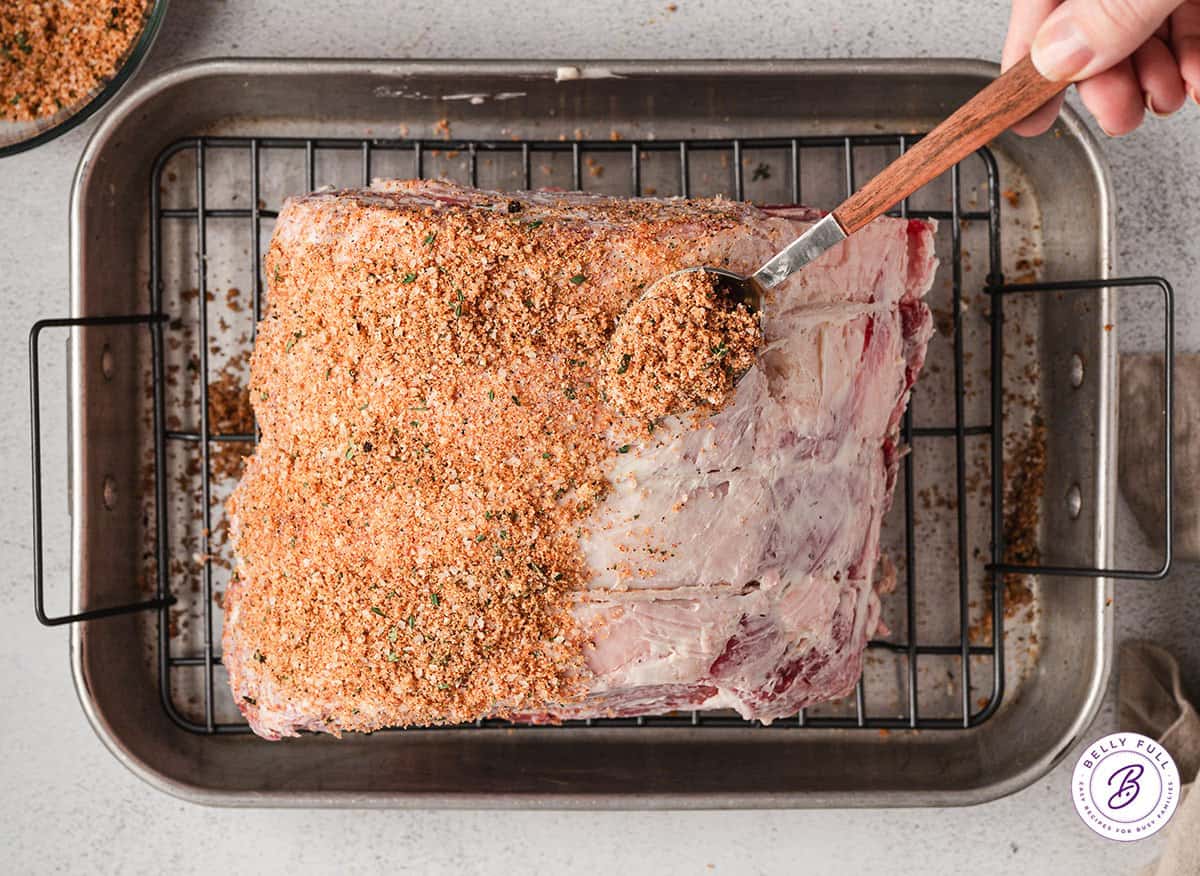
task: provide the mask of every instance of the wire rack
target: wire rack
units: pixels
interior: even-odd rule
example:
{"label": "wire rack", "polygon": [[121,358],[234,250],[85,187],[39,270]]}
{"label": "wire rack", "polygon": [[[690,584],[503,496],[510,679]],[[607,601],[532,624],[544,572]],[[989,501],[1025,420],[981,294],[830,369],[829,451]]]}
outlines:
{"label": "wire rack", "polygon": [[[154,599],[51,619],[44,613],[40,558],[40,455],[37,420],[36,333],[53,325],[89,325],[97,320],[43,321],[31,335],[34,407],[36,587],[37,611],[44,623],[63,623],[146,609],[157,611],[157,655],[162,705],[179,726],[200,734],[248,733],[222,680],[218,601],[225,572],[218,561],[222,491],[213,467],[228,447],[249,454],[258,430],[220,431],[207,399],[217,362],[244,356],[265,303],[261,259],[282,196],[326,184],[367,185],[375,177],[449,176],[471,185],[508,189],[555,186],[625,195],[727,195],[737,199],[831,207],[856,189],[856,180],[880,168],[916,140],[914,135],[878,134],[741,140],[611,141],[397,140],[215,137],[181,139],[162,152],[152,167],[149,203],[150,315],[108,318],[110,322],[145,322],[151,326],[153,492],[149,499],[156,554]],[[1005,682],[1005,574],[1099,576],[1100,568],[1005,564],[1004,526],[1005,410],[1005,299],[1037,286],[1005,286],[1001,270],[1001,192],[997,159],[985,148],[894,211],[896,216],[938,220],[946,338],[939,340],[945,392],[926,395],[924,376],[902,421],[902,439],[908,446],[888,527],[898,570],[896,593],[884,599],[888,635],[869,642],[867,670],[851,696],[826,708],[809,708],[771,728],[962,729],[982,724],[1002,706]],[[565,722],[573,726],[739,726],[751,724],[730,713],[692,713]],[[246,332],[230,333],[213,274],[234,266],[250,283]],[[199,391],[184,399],[173,388],[179,368],[171,332],[188,322],[198,337],[187,360]],[[972,269],[963,237],[971,234],[975,281],[988,305],[968,322],[965,274]],[[921,496],[929,479],[945,489],[944,515],[933,523],[923,520]],[[180,518],[191,518],[191,564],[178,557]],[[944,543],[931,567],[924,526],[933,525]],[[937,623],[922,620],[931,603],[946,613]],[[1161,577],[1163,570],[1111,572],[1129,577]],[[191,295],[175,294],[188,276],[195,285]],[[1117,281],[1086,281],[1074,288],[1095,289]],[[479,728],[514,726],[485,719]],[[935,670],[939,680],[931,687],[925,677]],[[189,635],[177,635],[186,616]]]}

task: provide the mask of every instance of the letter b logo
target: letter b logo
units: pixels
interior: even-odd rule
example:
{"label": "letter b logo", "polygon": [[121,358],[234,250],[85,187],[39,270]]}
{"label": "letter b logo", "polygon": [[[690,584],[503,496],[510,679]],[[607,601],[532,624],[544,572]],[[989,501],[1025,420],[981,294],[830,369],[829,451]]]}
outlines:
{"label": "letter b logo", "polygon": [[1108,785],[1116,788],[1108,799],[1108,808],[1115,810],[1121,810],[1128,806],[1136,800],[1141,789],[1139,781],[1144,772],[1144,767],[1139,762],[1118,768],[1108,779]]}

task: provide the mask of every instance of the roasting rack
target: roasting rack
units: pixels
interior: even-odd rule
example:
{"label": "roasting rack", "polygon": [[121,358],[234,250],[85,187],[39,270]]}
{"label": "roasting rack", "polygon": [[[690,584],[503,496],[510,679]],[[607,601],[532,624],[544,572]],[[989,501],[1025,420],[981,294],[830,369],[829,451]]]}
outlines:
{"label": "roasting rack", "polygon": [[[952,330],[953,413],[945,422],[926,423],[920,416],[922,397],[919,383],[902,423],[902,438],[912,451],[904,457],[893,513],[903,514],[903,556],[898,557],[898,627],[890,636],[869,642],[869,653],[887,654],[900,661],[898,711],[873,712],[861,680],[845,713],[825,716],[805,710],[771,728],[963,729],[983,724],[1002,706],[1005,690],[1005,575],[1102,577],[1156,579],[1166,576],[1171,560],[1172,289],[1162,278],[1101,279],[1050,283],[1006,283],[1001,268],[1002,192],[997,159],[986,147],[967,160],[982,166],[982,189],[974,204],[964,203],[960,167],[952,169],[946,202],[932,207],[910,197],[893,212],[898,217],[936,219],[949,229],[949,265]],[[211,539],[215,526],[213,456],[223,446],[253,447],[255,432],[217,433],[207,404],[201,403],[196,428],[168,428],[172,410],[165,363],[168,325],[186,316],[197,323],[200,387],[212,379],[208,338],[215,310],[207,270],[214,224],[237,227],[252,283],[250,305],[256,322],[265,305],[261,258],[268,225],[278,214],[263,201],[272,159],[283,154],[302,162],[305,191],[325,182],[317,168],[330,157],[358,162],[359,184],[368,185],[386,159],[390,175],[420,177],[445,172],[445,156],[456,155],[464,183],[480,184],[481,162],[503,159],[513,165],[514,187],[531,188],[549,183],[580,190],[593,182],[593,160],[604,162],[607,189],[630,195],[694,195],[693,163],[719,155],[728,175],[728,194],[739,200],[748,196],[761,171],[748,167],[745,156],[766,151],[783,159],[791,203],[806,202],[803,168],[811,161],[835,159],[842,170],[839,199],[854,191],[862,150],[901,154],[919,135],[884,134],[712,140],[571,141],[368,139],[281,137],[193,137],[177,141],[160,153],[152,168],[149,195],[150,291],[148,312],[134,315],[41,321],[30,337],[34,482],[35,611],[42,624],[61,625],[135,612],[157,613],[157,659],[162,706],[177,725],[197,734],[249,733],[245,722],[220,719],[219,698],[231,699],[218,677],[221,668]],[[1005,302],[1015,296],[1081,294],[1114,286],[1160,295],[1165,311],[1164,347],[1167,357],[1164,418],[1166,538],[1162,563],[1148,570],[1009,562],[1004,542]],[[153,403],[153,521],[156,559],[153,597],[131,603],[50,617],[45,608],[42,559],[41,441],[39,428],[38,337],[47,328],[99,325],[141,325],[150,336]],[[917,459],[936,441],[953,443],[952,487],[955,558],[946,581],[921,579],[919,568]],[[986,224],[986,295],[989,305],[987,416],[977,420],[968,413],[964,319],[964,254],[962,232],[965,222]],[[990,581],[990,633],[984,642],[971,641],[969,583],[973,561],[967,539],[968,441],[988,443],[989,542],[984,570]],[[167,474],[169,455],[180,446],[199,450],[200,576],[196,594],[173,571],[168,517],[189,489]],[[189,314],[174,311],[164,295],[164,230],[182,226],[194,235],[195,307]],[[921,705],[917,675],[922,659],[954,660],[959,694],[954,709],[935,710]],[[750,723],[728,714],[693,713],[566,722],[564,726],[667,726],[730,727]],[[917,628],[918,591],[957,601],[957,637],[929,641]],[[214,162],[242,167],[246,182],[239,206],[210,203],[208,179]],[[186,604],[199,609],[200,647],[182,652],[171,638],[172,614]],[[190,711],[181,701],[172,677],[184,671],[201,673],[200,708]],[[182,161],[190,165],[190,203],[182,203],[172,168]],[[557,168],[555,180],[541,179],[534,171],[547,163]],[[479,728],[514,727],[503,721],[483,720]],[[653,161],[656,192],[646,184]],[[675,181],[668,191],[661,181],[665,173]],[[624,184],[612,171],[623,165]]]}

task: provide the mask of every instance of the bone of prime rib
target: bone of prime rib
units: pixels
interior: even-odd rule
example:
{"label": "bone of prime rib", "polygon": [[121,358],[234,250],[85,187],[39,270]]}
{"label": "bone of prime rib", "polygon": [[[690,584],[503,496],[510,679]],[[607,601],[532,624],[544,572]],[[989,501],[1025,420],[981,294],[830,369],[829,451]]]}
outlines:
{"label": "bone of prime rib", "polygon": [[[652,452],[615,456],[609,476],[611,487],[579,545],[592,574],[573,611],[594,645],[585,651],[585,694],[568,702],[524,703],[508,712],[523,721],[660,714],[676,710],[732,709],[745,718],[769,722],[850,692],[861,674],[863,651],[879,622],[879,534],[882,517],[889,507],[899,462],[898,426],[933,330],[923,298],[935,273],[932,223],[882,217],[773,290],[762,315],[766,349],[736,388],[732,401],[698,429],[677,418],[663,425],[669,434]],[[325,220],[336,211],[370,224],[393,212],[491,210],[508,198],[519,199],[524,221],[549,218],[614,235],[627,200],[574,193],[484,193],[442,182],[388,182],[363,191],[318,193],[288,201],[273,235],[279,246],[328,246],[341,259],[355,258],[354,236],[322,237]],[[747,275],[821,214],[808,209],[673,199],[654,202],[670,234],[646,241],[635,271],[646,284],[660,277],[669,248],[673,263],[720,265]],[[257,644],[241,635],[240,602],[254,580],[234,580],[226,597],[224,657],[236,701],[257,734],[273,739],[305,730],[339,732],[328,704],[282,699],[255,658]],[[736,227],[706,242],[689,232],[688,214],[701,208],[735,214]],[[645,565],[656,569],[649,578],[627,573]]]}

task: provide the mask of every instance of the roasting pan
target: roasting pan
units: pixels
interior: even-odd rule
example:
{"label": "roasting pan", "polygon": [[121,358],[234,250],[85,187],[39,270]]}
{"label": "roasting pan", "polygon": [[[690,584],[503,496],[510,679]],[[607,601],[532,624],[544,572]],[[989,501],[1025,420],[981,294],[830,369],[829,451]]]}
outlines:
{"label": "roasting pan", "polygon": [[[902,585],[919,572],[922,592],[884,611],[896,643],[871,652],[868,692],[769,728],[685,716],[556,728],[471,727],[267,743],[242,732],[222,694],[212,562],[206,565],[198,598],[147,573],[148,543],[167,532],[144,513],[147,490],[163,499],[171,487],[148,477],[177,450],[159,434],[208,437],[149,414],[171,356],[162,346],[186,301],[176,288],[199,283],[200,315],[217,307],[226,283],[221,244],[254,275],[241,281],[259,306],[259,257],[276,197],[336,178],[343,158],[369,175],[460,174],[501,188],[557,182],[578,187],[666,194],[675,171],[684,194],[705,187],[759,200],[802,200],[828,208],[838,192],[803,173],[809,146],[840,152],[846,185],[929,128],[996,74],[993,65],[972,61],[555,63],[230,60],[192,64],[161,75],[124,99],[93,135],[80,162],[71,203],[71,320],[45,322],[40,330],[68,326],[71,616],[46,617],[38,561],[38,611],[44,622],[72,622],[71,667],[84,712],[113,754],[146,782],[188,800],[221,805],[600,808],[909,806],[975,803],[1013,792],[1044,774],[1083,734],[1102,700],[1111,661],[1111,583],[1096,571],[1111,569],[1115,446],[1115,290],[1104,282],[1112,272],[1112,193],[1104,158],[1069,107],[1050,134],[1030,140],[1002,137],[978,163],[973,184],[956,172],[942,184],[954,201],[939,217],[954,263],[943,263],[943,291],[965,289],[945,318],[953,336],[930,347],[953,352],[947,369],[928,367],[904,435],[945,445],[908,465],[884,543],[901,555],[916,527],[961,534],[919,559],[897,557]],[[985,588],[990,533],[1003,526],[1001,515],[967,502],[963,466],[988,455],[970,443],[988,430],[969,425],[991,413],[1015,429],[1044,423],[1046,470],[1036,539],[1044,548],[1026,608],[981,645],[966,628],[971,613],[1003,600]],[[1013,329],[1017,340],[990,361],[1036,397],[1036,404],[1007,410],[1008,383],[990,394],[971,390],[972,375],[990,363],[970,348]],[[296,157],[295,181],[268,196],[262,161],[273,150]],[[922,493],[916,477],[953,479],[957,461],[959,504]],[[222,192],[218,166],[250,156],[245,179]],[[35,358],[35,542],[42,539]],[[205,483],[201,566],[219,498]],[[206,337],[201,354],[206,372],[230,352]],[[181,653],[176,620],[200,637],[199,652]],[[924,634],[949,644],[918,650],[912,625],[928,615]],[[899,677],[895,703],[879,693],[879,674]],[[927,384],[956,386],[960,404],[942,399]],[[244,236],[218,221],[240,217],[255,223]],[[200,218],[180,237],[165,229],[189,215]],[[1002,285],[1032,263],[1026,288]],[[194,263],[200,276],[167,277],[172,268]],[[935,620],[944,602],[961,627]],[[941,410],[954,426],[921,425]],[[1006,321],[989,319],[1005,299]],[[992,446],[1008,447],[1002,424]],[[954,679],[970,666],[976,681]],[[910,671],[887,661],[909,657]],[[175,676],[200,667],[192,682]],[[1097,278],[1078,290],[1069,281]]]}

